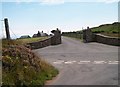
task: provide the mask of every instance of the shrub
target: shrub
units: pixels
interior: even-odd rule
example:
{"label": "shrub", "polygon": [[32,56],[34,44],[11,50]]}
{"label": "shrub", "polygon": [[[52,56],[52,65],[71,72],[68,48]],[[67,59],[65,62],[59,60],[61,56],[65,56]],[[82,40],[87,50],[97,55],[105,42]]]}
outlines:
{"label": "shrub", "polygon": [[2,69],[2,77],[3,85],[2,83],[3,87],[5,85],[10,85],[8,86],[12,85],[16,86],[19,85],[24,86],[22,85],[27,86],[40,85],[44,85],[45,81],[49,79],[50,79],[58,74],[57,68],[56,70],[54,67],[42,60],[37,56],[29,49],[21,45],[8,45],[2,48],[3,55],[2,53],[2,61],[3,59],[2,64],[3,64]]}

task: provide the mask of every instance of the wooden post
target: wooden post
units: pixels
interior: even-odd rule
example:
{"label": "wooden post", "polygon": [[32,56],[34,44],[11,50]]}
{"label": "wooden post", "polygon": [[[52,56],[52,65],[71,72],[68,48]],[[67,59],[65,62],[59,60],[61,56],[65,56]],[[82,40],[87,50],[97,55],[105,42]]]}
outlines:
{"label": "wooden post", "polygon": [[9,41],[10,39],[10,35],[9,28],[8,19],[6,17],[4,20],[5,25],[6,37]]}

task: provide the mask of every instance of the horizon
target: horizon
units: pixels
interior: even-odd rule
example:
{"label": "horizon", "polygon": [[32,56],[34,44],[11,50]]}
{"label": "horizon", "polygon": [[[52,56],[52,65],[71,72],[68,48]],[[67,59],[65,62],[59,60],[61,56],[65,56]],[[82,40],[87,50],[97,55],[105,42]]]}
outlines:
{"label": "horizon", "polygon": [[[45,4],[37,2],[2,2],[2,15],[1,20],[5,19],[3,18],[8,18],[10,29],[12,32],[10,30],[11,37],[13,38],[17,37],[17,38],[23,35],[29,35],[31,36],[39,31],[43,31],[46,33],[50,34],[52,30],[57,28],[61,30],[61,32],[79,31],[80,30],[85,29],[89,26],[90,28],[105,24],[111,24],[115,22],[118,22],[118,2],[107,3],[103,2],[68,2],[53,4]],[[1,37],[5,36],[4,25],[2,21],[2,27],[1,25],[3,36]]]}

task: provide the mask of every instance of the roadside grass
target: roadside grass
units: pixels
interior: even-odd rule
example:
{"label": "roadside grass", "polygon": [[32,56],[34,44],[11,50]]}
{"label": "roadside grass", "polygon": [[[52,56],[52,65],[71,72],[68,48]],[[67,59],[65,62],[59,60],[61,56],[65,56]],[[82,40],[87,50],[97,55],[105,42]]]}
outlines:
{"label": "roadside grass", "polygon": [[[33,87],[36,86],[43,86],[47,80],[50,80],[58,74],[58,70],[51,65],[45,61],[41,59],[41,57],[36,56],[31,50],[25,47],[24,47],[23,43],[20,42],[22,41],[16,40],[9,40],[9,41],[4,39],[2,42],[3,46],[2,47],[2,85],[5,86],[16,86],[14,87],[21,86]],[[29,41],[25,41],[25,43],[27,42]]]}

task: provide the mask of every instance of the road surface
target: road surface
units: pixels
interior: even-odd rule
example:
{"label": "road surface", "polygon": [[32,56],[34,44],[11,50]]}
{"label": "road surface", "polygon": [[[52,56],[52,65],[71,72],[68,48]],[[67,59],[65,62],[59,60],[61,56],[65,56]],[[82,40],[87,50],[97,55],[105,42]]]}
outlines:
{"label": "road surface", "polygon": [[66,37],[62,37],[62,44],[54,46],[51,46],[35,50],[33,50],[37,55],[42,57],[45,60],[50,63],[54,66],[59,69],[60,73],[57,78],[53,81],[50,82],[49,85],[118,85],[118,47],[116,46],[112,46],[98,43],[92,42],[94,43],[84,43],[79,40],[73,39]]}

